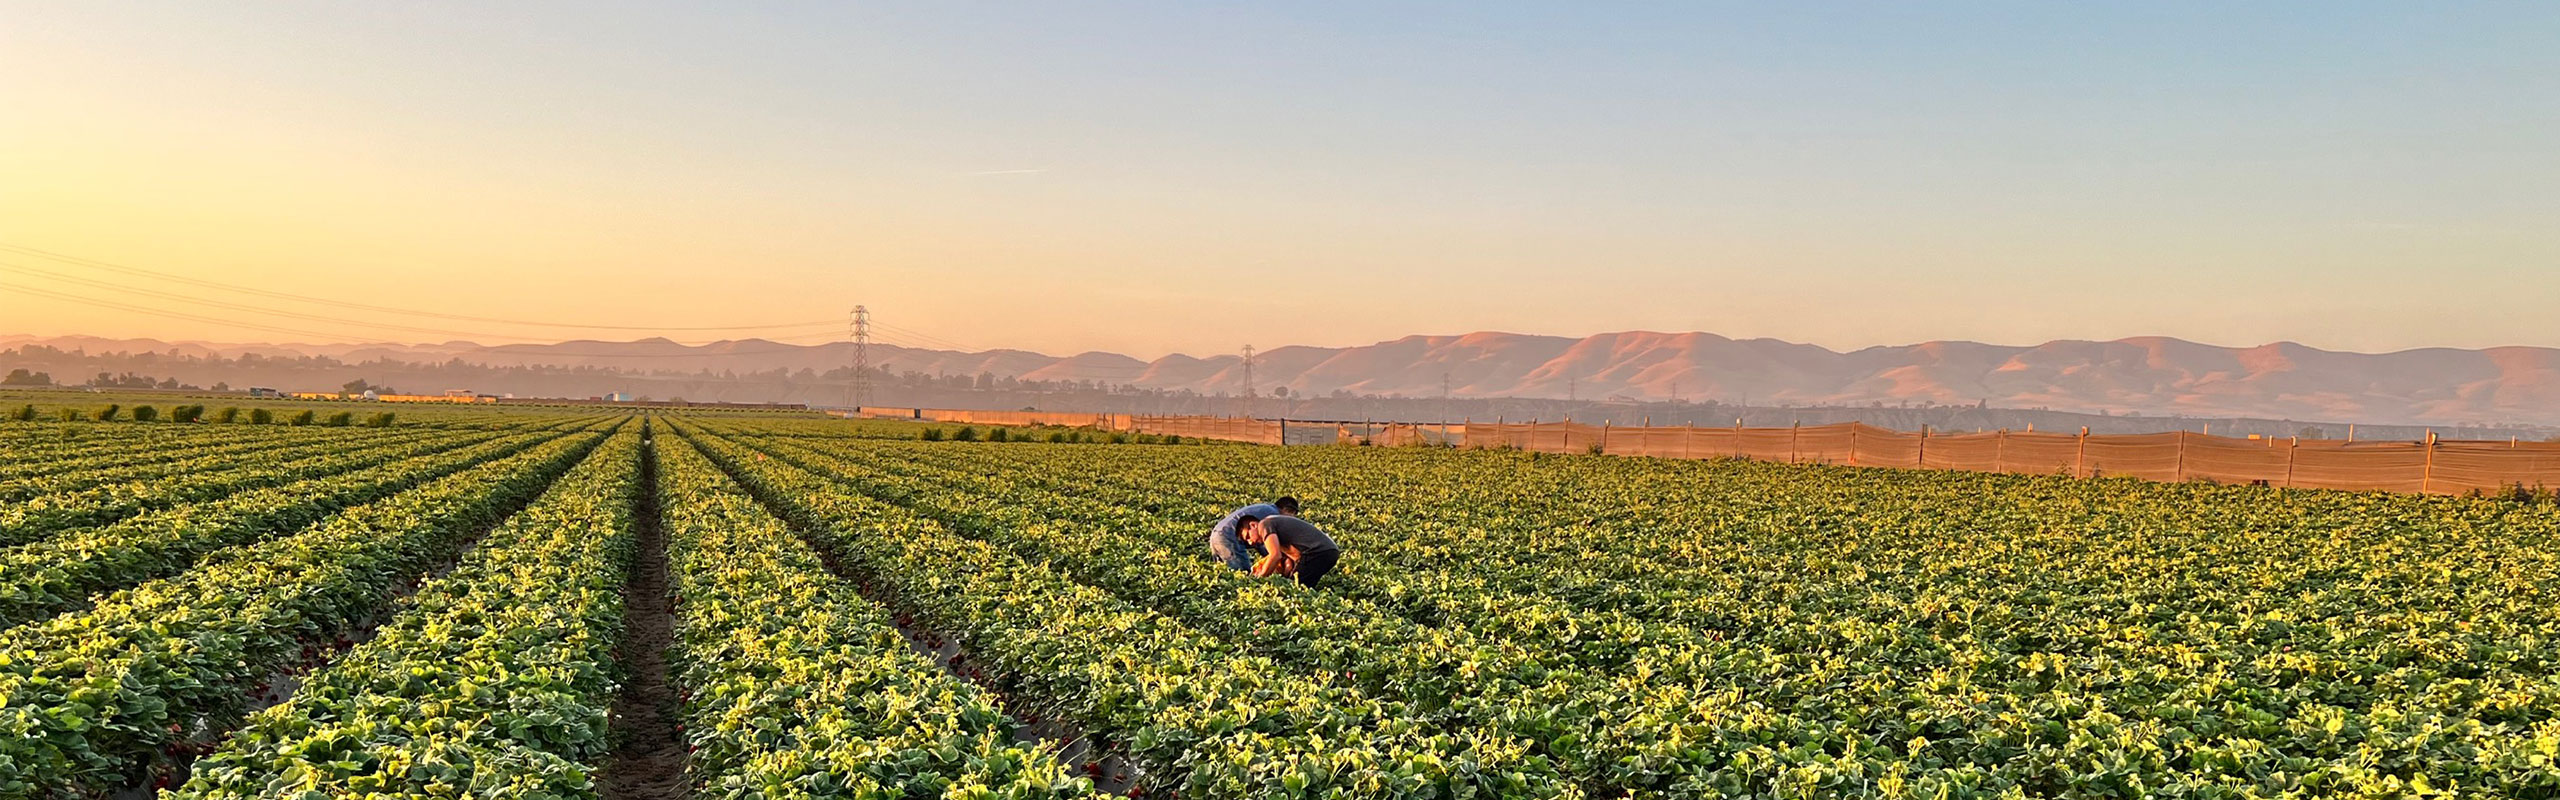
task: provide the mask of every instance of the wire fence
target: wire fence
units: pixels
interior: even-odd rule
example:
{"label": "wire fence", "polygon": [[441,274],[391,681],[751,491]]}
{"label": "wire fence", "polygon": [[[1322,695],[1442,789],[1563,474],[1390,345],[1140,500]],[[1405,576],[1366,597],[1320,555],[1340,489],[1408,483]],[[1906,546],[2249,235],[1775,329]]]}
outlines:
{"label": "wire fence", "polygon": [[1273,445],[1357,442],[1386,446],[1415,445],[1691,459],[1741,458],[1789,463],[2088,477],[2117,476],[2155,480],[2456,495],[2560,487],[2560,443],[2509,441],[2364,441],[2287,438],[2235,438],[2196,433],[2108,434],[2032,432],[1914,433],[1854,423],[1778,428],[1622,427],[1564,422],[1429,423],[1322,421],[1200,416],[865,407],[862,416],[992,425],[1060,425]]}

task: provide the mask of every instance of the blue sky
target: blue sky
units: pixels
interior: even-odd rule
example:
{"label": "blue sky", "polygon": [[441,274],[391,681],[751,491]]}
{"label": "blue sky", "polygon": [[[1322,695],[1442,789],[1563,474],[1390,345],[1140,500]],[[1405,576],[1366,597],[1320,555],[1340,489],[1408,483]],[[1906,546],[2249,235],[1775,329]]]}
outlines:
{"label": "blue sky", "polygon": [[[1241,344],[1355,344],[1415,332],[1701,330],[1850,347],[1953,337],[2010,343],[2159,334],[2233,345],[2285,339],[2350,350],[2560,343],[2547,319],[2560,279],[2560,7],[2548,4],[1273,4],[613,4],[31,3],[0,1],[0,92],[14,109],[1,136],[0,241],[149,268],[490,316],[666,326],[835,318],[853,302],[942,340],[1053,351],[1226,352]],[[1,332],[289,339],[0,290]],[[348,338],[420,338],[334,327]],[[545,334],[490,326],[478,338]]]}

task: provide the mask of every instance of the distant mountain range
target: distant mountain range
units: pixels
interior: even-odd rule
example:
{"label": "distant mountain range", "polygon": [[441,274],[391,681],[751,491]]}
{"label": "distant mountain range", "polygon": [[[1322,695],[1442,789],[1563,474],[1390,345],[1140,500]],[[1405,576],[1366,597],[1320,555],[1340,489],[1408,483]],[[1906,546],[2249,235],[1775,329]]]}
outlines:
{"label": "distant mountain range", "polygon": [[[1258,390],[1283,387],[1297,397],[1337,392],[1413,397],[1453,396],[1714,401],[1753,405],[1987,404],[1998,407],[2202,417],[2252,417],[2410,424],[2522,423],[2560,426],[2560,348],[2419,349],[2383,354],[2328,351],[2288,342],[2236,349],[2157,337],[2012,346],[1946,341],[1838,352],[1813,345],[1695,333],[1622,332],[1578,338],[1481,332],[1455,336],[1411,336],[1359,347],[1278,347],[1259,354],[1252,371]],[[463,362],[496,366],[561,365],[647,372],[828,370],[850,363],[852,344],[797,345],[752,339],[691,346],[663,340],[483,346],[471,343],[334,345],[219,344],[70,337],[0,336],[0,349],[35,344],[100,353],[149,351],[193,355],[326,355],[345,361]],[[1214,394],[1240,391],[1244,373],[1240,357],[1171,355],[1149,361],[1100,351],[1061,357],[1013,349],[969,353],[873,344],[870,360],[893,372],[1072,380]]]}

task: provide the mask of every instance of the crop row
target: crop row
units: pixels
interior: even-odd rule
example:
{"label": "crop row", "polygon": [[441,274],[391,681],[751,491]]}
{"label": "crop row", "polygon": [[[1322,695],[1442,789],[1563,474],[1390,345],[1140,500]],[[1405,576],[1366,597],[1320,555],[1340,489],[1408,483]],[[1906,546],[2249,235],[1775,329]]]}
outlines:
{"label": "crop row", "polygon": [[909,648],[886,613],[827,571],[822,561],[773,516],[686,444],[671,439],[661,449],[660,493],[678,610],[674,678],[684,691],[685,734],[701,796],[743,798],[892,797],[1003,798],[1024,800],[1094,795],[1088,779],[1067,776],[1048,750],[1012,742],[1013,723],[983,694]]}
{"label": "crop row", "polygon": [[391,442],[436,436],[444,432],[403,429],[383,431],[367,430],[324,439],[284,441],[260,437],[195,446],[162,448],[147,454],[100,454],[61,458],[58,471],[0,479],[0,501],[21,501],[49,495],[59,496],[119,484],[138,486],[148,481],[210,473],[259,468],[262,463],[269,464]]}
{"label": "crop row", "polygon": [[412,457],[360,472],[305,480],[141,517],[107,527],[78,530],[0,552],[0,623],[15,624],[79,606],[94,594],[179,572],[203,558],[228,548],[285,535],[346,508],[404,492],[419,485],[525,449],[557,435],[526,434],[453,449],[444,444],[422,447]]}
{"label": "crop row", "polygon": [[351,432],[285,428],[225,429],[197,426],[47,426],[33,429],[0,428],[0,434],[14,433],[0,450],[0,476],[14,477],[22,472],[37,473],[61,471],[64,459],[75,459],[91,456],[139,456],[229,441],[252,440],[304,440]]}
{"label": "crop row", "polygon": [[83,436],[21,437],[0,452],[0,482],[14,483],[23,480],[70,473],[86,474],[104,468],[138,468],[194,458],[216,452],[246,452],[240,448],[263,448],[302,445],[382,434],[380,430],[318,430],[303,428],[212,428],[166,427],[127,432],[109,428],[106,433]]}
{"label": "crop row", "polygon": [[319,660],[391,604],[399,589],[454,553],[471,537],[530,500],[603,439],[602,434],[558,438],[521,453],[425,484],[386,500],[352,509],[300,533],[243,547],[196,569],[105,597],[89,609],[0,633],[0,796],[72,796],[133,785],[236,726],[260,684],[287,670]]}
{"label": "crop row", "polygon": [[78,527],[107,524],[148,511],[223,497],[247,491],[351,472],[486,440],[486,436],[402,437],[372,447],[333,445],[312,453],[313,457],[297,460],[261,456],[231,460],[230,466],[152,480],[133,481],[83,490],[48,494],[11,503],[0,514],[0,545],[23,544]]}
{"label": "crop row", "polygon": [[376,634],[304,680],[289,701],[257,713],[213,754],[196,762],[177,799],[374,795],[427,797],[448,791],[476,797],[593,797],[593,766],[610,748],[607,717],[616,690],[614,654],[622,630],[622,588],[634,545],[634,507],[640,490],[640,432],[617,433],[533,503],[489,532],[451,572],[424,583]]}
{"label": "crop row", "polygon": [[[2390,786],[2418,782],[2528,793],[2551,784],[2533,768],[2552,741],[2549,616],[2520,598],[2550,595],[2526,561],[2478,576],[2503,590],[2450,595],[2439,585],[2417,604],[2340,592],[2267,565],[2226,566],[2234,588],[2276,580],[2317,589],[2296,618],[2251,591],[2216,591],[2143,550],[2190,540],[2170,530],[2092,548],[2083,536],[2004,543],[1890,516],[1908,547],[1888,547],[1888,532],[1817,526],[1834,507],[1800,505],[1762,512],[1813,523],[1791,542],[1782,525],[1758,519],[1763,538],[1725,534],[1723,545],[1764,566],[1799,565],[1797,574],[1753,574],[1774,597],[1737,622],[1736,641],[1666,644],[1661,626],[1631,629],[1649,642],[1612,671],[1644,677],[1624,693],[1632,699],[1661,691],[1726,692],[1775,718],[1777,763],[1754,757],[1750,741],[1690,745],[1686,762],[1645,768],[1772,789],[1796,782],[1782,768],[1811,756],[1801,746],[1832,741],[1830,758],[1846,766],[1868,761],[1865,780],[1915,787],[1936,776],[1957,787],[2111,794],[2138,785],[2187,792]],[[1174,494],[1194,476],[1186,462],[1108,476],[1091,469],[1096,460],[984,447],[940,452],[1050,461],[1048,468],[975,460],[949,472],[900,468],[941,494],[984,494],[977,507],[1080,517],[1089,528],[1050,524],[1029,537],[1089,544],[1117,531],[1153,531],[1126,544],[1173,556],[1197,546],[1201,517],[1155,522],[1105,510],[1149,507],[1153,499],[1097,486],[1122,478]],[[1352,536],[1344,593],[1386,604],[1401,595],[1450,585],[1402,553],[1369,561],[1371,552],[1435,548],[1450,561],[1464,544],[1428,530]],[[1878,474],[1731,465],[1722,477],[1751,479],[1759,495],[1815,497],[1845,491],[1822,481]],[[2482,633],[2519,637],[2495,642],[2449,628],[2443,602],[2486,611]],[[1513,641],[1523,619],[1452,616],[1453,627]],[[1893,561],[1933,568],[1936,582],[1906,593],[1891,588]],[[1615,538],[1639,535],[1585,524],[1577,531],[1604,559]],[[897,464],[915,448],[861,446],[862,465]],[[1902,483],[1875,504],[1925,491],[1981,490],[1971,482],[1940,487]],[[2124,604],[2112,619],[2092,606],[2135,594],[2186,601]],[[2081,582],[2077,569],[2136,584],[2132,591]],[[2109,572],[2148,565],[2171,579],[2122,578]],[[1488,587],[1488,594],[1534,597],[1536,584]],[[2506,528],[2533,540],[2551,529],[2512,519]],[[1392,499],[1400,484],[1372,474],[1370,490]],[[1365,463],[1346,458],[1307,466],[1343,472]],[[1922,495],[1922,503],[1962,510],[1961,498]],[[1020,480],[1075,489],[1021,494]],[[1593,459],[1631,473],[1651,468],[1643,462]],[[1488,453],[1486,469],[1514,467],[1509,457]],[[1637,742],[1624,727],[1586,731]],[[914,500],[958,512],[965,500]],[[2462,680],[2476,689],[2447,693],[2444,680]],[[2327,547],[2331,566],[2356,548]],[[1735,562],[1707,562],[1693,568],[1711,574]],[[1585,513],[1596,518],[1610,507],[1604,496]],[[2406,539],[2374,546],[2407,554]],[[2359,609],[2380,623],[2355,629]],[[1557,702],[1568,716],[1582,701]]]}
{"label": "crop row", "polygon": [[1368,797],[1571,796],[1579,793],[1522,739],[1443,725],[1400,702],[1373,696],[1342,675],[1301,675],[1267,658],[1240,654],[1229,644],[1037,565],[960,536],[888,504],[835,490],[825,479],[722,442],[704,439],[711,453],[759,495],[794,519],[824,548],[903,603],[926,625],[958,637],[990,672],[1042,713],[1070,719],[1119,745],[1136,762],[1184,796]]}

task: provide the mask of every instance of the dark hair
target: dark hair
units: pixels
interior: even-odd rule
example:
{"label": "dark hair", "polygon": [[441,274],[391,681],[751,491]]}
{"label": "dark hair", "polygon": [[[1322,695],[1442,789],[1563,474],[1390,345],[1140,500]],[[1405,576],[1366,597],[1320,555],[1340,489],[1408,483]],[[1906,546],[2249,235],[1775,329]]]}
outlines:
{"label": "dark hair", "polygon": [[1239,517],[1236,524],[1238,532],[1242,530],[1246,527],[1262,520],[1263,517],[1249,514]]}
{"label": "dark hair", "polygon": [[1283,496],[1274,501],[1273,505],[1283,512],[1295,515],[1299,510],[1299,501],[1293,497]]}

